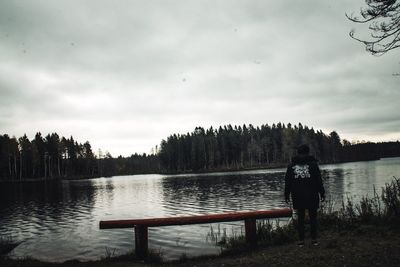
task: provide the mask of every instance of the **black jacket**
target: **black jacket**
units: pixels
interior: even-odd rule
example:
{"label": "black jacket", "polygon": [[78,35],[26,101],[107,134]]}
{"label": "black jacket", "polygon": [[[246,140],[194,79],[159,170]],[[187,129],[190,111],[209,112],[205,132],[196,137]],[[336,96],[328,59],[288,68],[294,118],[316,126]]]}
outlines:
{"label": "black jacket", "polygon": [[325,192],[322,181],[319,167],[317,161],[314,157],[307,155],[301,155],[293,158],[291,163],[288,166],[285,177],[285,197],[287,200],[291,194],[294,209],[315,209],[319,207],[319,197],[323,198],[325,196]]}

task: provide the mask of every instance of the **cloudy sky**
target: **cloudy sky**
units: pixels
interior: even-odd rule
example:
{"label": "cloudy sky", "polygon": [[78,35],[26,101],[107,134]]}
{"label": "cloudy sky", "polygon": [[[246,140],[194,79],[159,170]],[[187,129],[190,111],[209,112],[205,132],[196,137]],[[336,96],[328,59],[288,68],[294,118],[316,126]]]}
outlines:
{"label": "cloudy sky", "polygon": [[[0,132],[19,137],[25,133],[32,139],[37,130],[43,133],[56,132],[64,136],[72,136],[81,143],[88,139],[94,148],[110,151],[113,156],[147,152],[171,133],[185,133],[197,126],[207,127],[228,124],[271,124],[278,121],[304,124],[328,132],[336,129],[343,138],[375,141],[400,139],[399,91],[400,77],[392,74],[400,71],[400,49],[379,57],[368,54],[362,45],[351,39],[347,33],[356,26],[345,19],[345,13],[357,12],[364,4],[364,0],[250,1],[208,1],[196,0],[122,1],[0,0]],[[355,28],[362,35],[362,29]]]}

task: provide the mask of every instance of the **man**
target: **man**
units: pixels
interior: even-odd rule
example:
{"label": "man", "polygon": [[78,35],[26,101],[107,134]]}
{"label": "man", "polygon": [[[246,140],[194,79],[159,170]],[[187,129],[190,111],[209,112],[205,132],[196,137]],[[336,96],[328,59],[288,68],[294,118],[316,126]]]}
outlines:
{"label": "man", "polygon": [[314,157],[309,155],[310,150],[308,145],[302,144],[297,149],[297,156],[293,157],[291,162],[288,166],[285,177],[285,199],[286,203],[289,203],[291,194],[293,204],[293,208],[297,211],[298,219],[298,227],[299,241],[298,245],[301,247],[304,246],[304,228],[305,210],[308,210],[311,228],[312,245],[318,245],[317,236],[317,210],[319,207],[320,196],[323,202],[325,199],[325,192],[322,181],[319,167],[317,161]]}

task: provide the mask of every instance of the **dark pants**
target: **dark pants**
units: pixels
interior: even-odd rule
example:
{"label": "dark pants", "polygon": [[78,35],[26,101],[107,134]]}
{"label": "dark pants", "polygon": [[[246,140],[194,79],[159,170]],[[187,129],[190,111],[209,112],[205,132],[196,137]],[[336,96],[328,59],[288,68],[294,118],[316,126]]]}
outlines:
{"label": "dark pants", "polygon": [[[304,236],[305,224],[304,219],[305,221],[305,209],[297,209],[298,221],[298,230],[299,238],[302,242],[304,240]],[[317,209],[308,209],[310,221],[311,231],[311,237],[312,239],[316,239],[317,237]]]}

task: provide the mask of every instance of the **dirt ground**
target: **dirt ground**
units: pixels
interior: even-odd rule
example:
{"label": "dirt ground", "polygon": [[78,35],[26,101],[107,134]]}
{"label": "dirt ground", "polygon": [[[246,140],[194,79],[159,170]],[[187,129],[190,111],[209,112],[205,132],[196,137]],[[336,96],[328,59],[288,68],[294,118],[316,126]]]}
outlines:
{"label": "dirt ground", "polygon": [[98,261],[86,262],[82,262],[72,261],[59,264],[41,262],[29,259],[19,260],[0,259],[0,266],[6,267],[17,266],[33,266],[38,267],[57,266],[61,267],[112,266],[120,267],[135,266],[222,266],[226,267],[231,266],[400,266],[400,231],[396,230],[374,228],[373,226],[365,226],[349,232],[321,232],[320,246],[312,246],[309,241],[303,248],[297,247],[295,243],[277,246],[261,247],[251,250],[228,254],[220,256],[204,257],[186,260],[185,262],[153,263],[138,262],[121,258]]}

